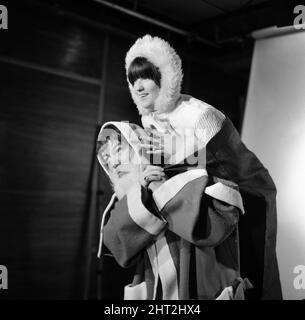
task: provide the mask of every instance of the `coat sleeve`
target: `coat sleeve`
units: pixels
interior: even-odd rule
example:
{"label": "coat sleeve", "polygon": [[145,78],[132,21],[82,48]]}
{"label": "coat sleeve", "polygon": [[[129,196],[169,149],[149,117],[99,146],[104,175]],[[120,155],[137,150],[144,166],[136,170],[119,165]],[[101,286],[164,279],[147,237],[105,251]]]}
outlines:
{"label": "coat sleeve", "polygon": [[208,186],[209,180],[205,170],[201,169],[193,169],[169,179],[154,192],[153,196],[157,206],[161,213],[168,222],[168,229],[188,241],[199,247],[213,246],[217,246],[228,237],[235,228],[238,222],[239,214],[243,209],[239,192],[231,186],[219,181]]}
{"label": "coat sleeve", "polygon": [[153,211],[149,205],[149,196],[148,191],[139,184],[134,184],[129,190],[126,196],[117,202],[113,210],[111,211],[110,216],[103,229],[103,242],[113,255],[119,264],[123,267],[128,267],[136,263],[139,255],[159,234],[164,228],[166,224],[166,220]]}
{"label": "coat sleeve", "polygon": [[225,115],[214,107],[210,106],[209,108],[205,108],[198,119],[195,124],[195,135],[202,144],[205,145],[209,142],[209,140],[217,134],[220,130],[225,119]]}

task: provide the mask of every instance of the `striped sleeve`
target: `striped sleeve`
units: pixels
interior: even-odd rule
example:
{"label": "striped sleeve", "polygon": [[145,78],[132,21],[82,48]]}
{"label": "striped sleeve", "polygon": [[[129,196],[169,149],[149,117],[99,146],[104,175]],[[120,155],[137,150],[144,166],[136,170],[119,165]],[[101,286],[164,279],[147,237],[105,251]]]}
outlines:
{"label": "striped sleeve", "polygon": [[204,111],[198,120],[195,125],[195,134],[197,137],[204,145],[208,143],[210,139],[216,135],[220,130],[225,119],[225,115],[214,107],[210,107]]}

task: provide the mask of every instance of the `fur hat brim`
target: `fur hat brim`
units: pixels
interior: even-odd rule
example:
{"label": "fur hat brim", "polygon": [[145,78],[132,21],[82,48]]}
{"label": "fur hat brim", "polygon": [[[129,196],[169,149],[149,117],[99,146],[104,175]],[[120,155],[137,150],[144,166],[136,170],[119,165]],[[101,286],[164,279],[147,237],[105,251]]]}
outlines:
{"label": "fur hat brim", "polygon": [[[144,57],[158,68],[161,74],[161,85],[159,94],[155,102],[155,111],[159,113],[169,112],[174,109],[177,101],[180,95],[183,76],[181,60],[173,48],[165,41],[158,37],[153,37],[149,35],[145,35],[144,37],[138,39],[126,54],[125,62],[126,74],[127,76],[129,68],[133,60],[138,57]],[[137,104],[131,83],[127,79],[130,91],[133,99],[136,104],[140,114],[142,114],[142,110],[141,106]]]}

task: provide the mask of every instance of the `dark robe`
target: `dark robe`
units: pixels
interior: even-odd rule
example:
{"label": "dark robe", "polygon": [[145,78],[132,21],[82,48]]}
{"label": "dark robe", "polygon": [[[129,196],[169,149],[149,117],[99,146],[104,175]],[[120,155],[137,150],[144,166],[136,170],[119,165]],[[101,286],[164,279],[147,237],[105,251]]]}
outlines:
{"label": "dark robe", "polygon": [[248,290],[247,299],[282,299],[282,294],[276,252],[277,219],[276,204],[276,188],[274,183],[267,170],[253,152],[249,151],[242,141],[239,134],[230,120],[226,118],[220,131],[208,142],[206,151],[207,169],[208,173],[221,178],[233,181],[238,184],[241,195],[243,199],[245,211],[245,215],[241,216],[239,226],[240,238],[241,277],[247,277],[255,288]]}

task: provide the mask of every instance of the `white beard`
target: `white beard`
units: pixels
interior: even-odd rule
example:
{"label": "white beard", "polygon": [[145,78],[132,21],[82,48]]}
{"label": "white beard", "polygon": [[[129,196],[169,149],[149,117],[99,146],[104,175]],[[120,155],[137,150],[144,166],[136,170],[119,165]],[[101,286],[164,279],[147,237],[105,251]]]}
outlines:
{"label": "white beard", "polygon": [[136,173],[132,172],[131,172],[119,178],[112,179],[113,187],[114,191],[116,194],[119,200],[123,198],[127,193],[131,186],[138,182],[138,176]]}

